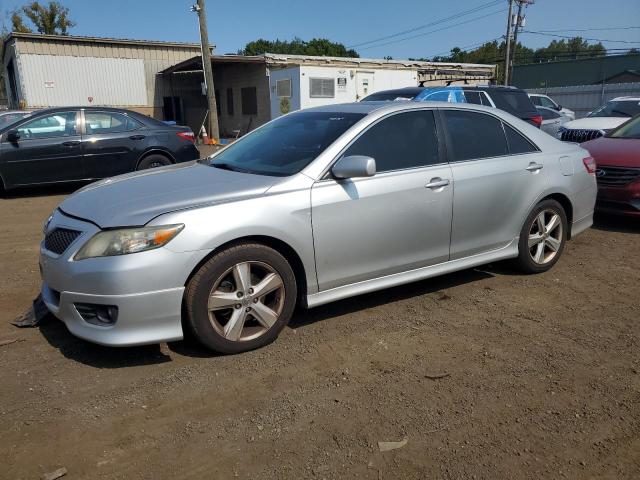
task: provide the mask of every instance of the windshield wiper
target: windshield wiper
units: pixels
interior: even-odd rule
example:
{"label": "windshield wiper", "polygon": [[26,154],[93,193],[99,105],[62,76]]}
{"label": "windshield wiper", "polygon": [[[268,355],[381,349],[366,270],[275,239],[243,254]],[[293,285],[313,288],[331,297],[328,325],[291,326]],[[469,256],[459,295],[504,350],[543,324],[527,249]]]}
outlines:
{"label": "windshield wiper", "polygon": [[217,168],[232,171],[236,171],[238,172],[243,170],[226,163],[222,162],[211,162],[210,165]]}

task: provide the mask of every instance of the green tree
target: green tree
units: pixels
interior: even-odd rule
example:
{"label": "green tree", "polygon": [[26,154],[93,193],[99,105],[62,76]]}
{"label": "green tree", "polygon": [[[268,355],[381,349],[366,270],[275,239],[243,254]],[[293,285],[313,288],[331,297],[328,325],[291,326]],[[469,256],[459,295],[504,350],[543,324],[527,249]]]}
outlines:
{"label": "green tree", "polygon": [[39,33],[45,34],[69,35],[68,30],[76,25],[69,17],[69,10],[57,1],[50,1],[48,4],[44,5],[37,1],[34,1],[11,13],[12,30],[16,32],[30,32],[33,30],[24,22],[29,21]]}
{"label": "green tree", "polygon": [[343,44],[332,42],[327,39],[315,38],[308,41],[296,37],[290,41],[284,41],[277,39],[274,41],[260,39],[247,43],[244,48],[237,52],[242,55],[261,55],[265,53],[301,55],[326,56],[339,57],[359,57],[358,53],[352,49],[347,49]]}

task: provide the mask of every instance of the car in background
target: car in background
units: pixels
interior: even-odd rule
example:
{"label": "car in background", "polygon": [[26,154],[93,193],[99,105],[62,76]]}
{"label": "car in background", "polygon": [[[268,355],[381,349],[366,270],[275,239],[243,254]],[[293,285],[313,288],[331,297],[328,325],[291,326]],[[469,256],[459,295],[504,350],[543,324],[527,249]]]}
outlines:
{"label": "car in background", "polygon": [[598,195],[596,205],[596,210],[605,213],[622,215],[640,218],[640,115],[638,115],[609,134],[582,144],[581,146],[589,151],[596,163],[596,178],[598,185]]}
{"label": "car in background", "polygon": [[557,110],[545,107],[536,107],[542,118],[542,122],[541,129],[547,133],[557,138],[559,129],[565,124],[571,120],[562,114]]}
{"label": "car in background", "polygon": [[17,110],[7,110],[3,111],[0,111],[0,129],[32,114],[33,112]]}
{"label": "car in background", "polygon": [[493,107],[506,111],[519,118],[539,128],[542,122],[541,117],[526,93],[522,90],[514,87],[496,86],[448,86],[444,87],[411,87],[402,89],[388,90],[375,93],[364,98],[362,102],[403,100],[420,101],[443,101],[453,103],[468,103]]}
{"label": "car in background", "polygon": [[65,323],[72,334],[100,344],[118,346],[137,345],[182,339],[186,327],[208,348],[223,353],[239,353],[269,344],[287,326],[297,304],[307,308],[500,260],[514,258],[526,273],[548,272],[560,258],[567,241],[591,226],[596,193],[593,159],[579,146],[562,142],[501,110],[476,105],[435,102],[363,102],[310,108],[285,115],[263,125],[205,160],[161,168],[150,174],[138,172],[95,183],[66,198],[46,222],[40,252],[43,300],[50,311]]}
{"label": "car in background", "polygon": [[575,112],[567,108],[563,107],[557,103],[547,95],[530,93],[528,95],[536,107],[543,107],[552,109],[559,112],[563,115],[571,120],[575,120]]}
{"label": "car in background", "polygon": [[578,143],[586,142],[605,135],[638,114],[640,114],[640,97],[618,97],[607,102],[602,106],[587,115],[587,117],[571,121],[564,125],[559,131],[559,138],[563,141]]}
{"label": "car in background", "polygon": [[103,107],[61,107],[37,111],[29,116],[0,128],[0,187],[7,189],[29,185],[94,180],[134,171],[198,159],[200,154],[194,142],[195,136],[189,127],[167,125],[162,122],[133,111]]}

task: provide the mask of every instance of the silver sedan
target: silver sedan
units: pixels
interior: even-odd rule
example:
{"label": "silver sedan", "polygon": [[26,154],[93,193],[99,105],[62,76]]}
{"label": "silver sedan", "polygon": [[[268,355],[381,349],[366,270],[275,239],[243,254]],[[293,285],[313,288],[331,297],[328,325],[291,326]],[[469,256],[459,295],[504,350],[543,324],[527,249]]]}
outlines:
{"label": "silver sedan", "polygon": [[204,345],[218,352],[235,353],[260,347],[274,340],[293,316],[294,306],[310,307],[499,260],[514,259],[525,273],[548,271],[560,258],[567,240],[591,226],[596,190],[593,159],[579,146],[557,140],[501,110],[467,104],[402,102],[393,104],[365,103],[328,106],[289,114],[264,125],[208,159],[110,178],[90,185],[65,200],[47,221],[41,246],[42,296],[48,308],[77,336],[100,344],[120,346],[180,340],[188,327]]}

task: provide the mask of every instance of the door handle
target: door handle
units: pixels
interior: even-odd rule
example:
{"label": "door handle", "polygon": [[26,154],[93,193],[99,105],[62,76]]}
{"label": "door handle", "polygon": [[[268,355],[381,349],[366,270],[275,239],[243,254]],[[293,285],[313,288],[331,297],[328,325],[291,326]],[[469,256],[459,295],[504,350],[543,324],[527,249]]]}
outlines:
{"label": "door handle", "polygon": [[63,146],[72,147],[74,147],[79,145],[82,143],[79,141],[67,141],[62,143]]}
{"label": "door handle", "polygon": [[132,135],[128,137],[132,140],[141,140],[145,138],[145,135]]}
{"label": "door handle", "polygon": [[542,169],[544,165],[531,162],[527,168],[526,166],[526,170],[530,172],[536,172]]}
{"label": "door handle", "polygon": [[449,185],[450,181],[447,179],[442,179],[439,177],[435,177],[430,180],[425,186],[426,188],[435,189],[441,188]]}

